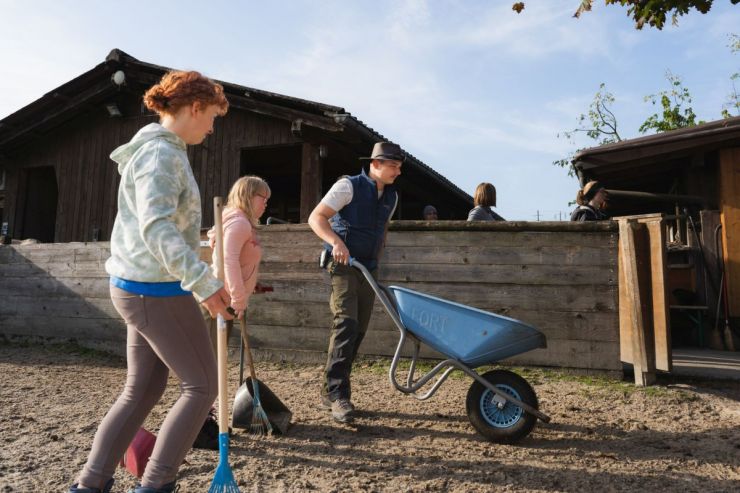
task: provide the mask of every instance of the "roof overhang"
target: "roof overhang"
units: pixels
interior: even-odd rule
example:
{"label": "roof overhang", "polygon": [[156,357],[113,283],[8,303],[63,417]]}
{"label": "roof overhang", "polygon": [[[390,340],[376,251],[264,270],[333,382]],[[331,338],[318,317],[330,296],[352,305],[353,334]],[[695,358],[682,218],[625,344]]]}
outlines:
{"label": "roof overhang", "polygon": [[689,159],[695,162],[701,161],[706,153],[723,148],[740,147],[740,117],[733,117],[691,127],[623,141],[583,150],[575,155],[573,163],[582,183],[588,177],[597,176],[601,173],[629,172],[637,173],[659,163],[669,163]]}

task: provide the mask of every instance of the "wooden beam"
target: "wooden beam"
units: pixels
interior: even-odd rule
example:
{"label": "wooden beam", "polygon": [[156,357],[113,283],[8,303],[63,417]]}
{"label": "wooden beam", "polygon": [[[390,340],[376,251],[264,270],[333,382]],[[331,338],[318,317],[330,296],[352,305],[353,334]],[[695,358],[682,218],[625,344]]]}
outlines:
{"label": "wooden beam", "polygon": [[651,385],[655,380],[655,363],[653,341],[649,267],[646,269],[645,254],[649,249],[649,240],[646,226],[632,219],[623,218],[619,220],[620,238],[620,264],[621,278],[625,284],[620,283],[620,315],[627,315],[626,319],[620,318],[620,334],[630,337],[629,343],[620,343],[624,355],[625,345],[630,351],[627,361],[633,363],[635,384],[639,386]]}
{"label": "wooden beam", "polygon": [[322,162],[319,153],[319,146],[312,143],[304,143],[302,147],[301,172],[300,216],[300,220],[303,224],[308,221],[308,218],[314,207],[318,204],[321,199],[322,175]]}
{"label": "wooden beam", "polygon": [[[641,284],[641,309],[651,310],[650,316],[644,318],[643,323],[650,322],[650,327],[645,327],[644,331],[647,337],[652,333],[652,342],[646,346],[652,349],[648,357],[655,360],[655,369],[663,371],[672,371],[672,356],[670,326],[670,314],[666,272],[667,256],[665,238],[664,214],[646,214],[619,218],[620,224],[626,220],[644,225],[645,231],[639,234],[647,236],[645,246],[636,245],[637,262],[640,267],[639,275]],[[632,352],[634,346],[633,335],[633,324],[630,299],[632,286],[627,282],[623,264],[624,260],[621,241],[620,240],[619,257],[620,335],[620,350],[623,362],[633,362]]]}
{"label": "wooden beam", "polygon": [[646,225],[649,238],[650,264],[651,273],[652,311],[655,357],[655,366],[657,370],[672,371],[672,358],[669,302],[666,273],[667,258],[664,223],[661,217],[660,219],[643,221]]}
{"label": "wooden beam", "polygon": [[305,112],[299,110],[289,109],[272,104],[254,100],[247,97],[241,97],[231,94],[226,94],[231,107],[290,121],[301,120],[303,125],[312,126],[330,132],[341,132],[345,127],[335,122],[332,118],[315,115]]}
{"label": "wooden beam", "polygon": [[737,267],[740,262],[740,148],[733,148],[720,151],[720,173],[719,178],[721,219],[723,235],[723,254],[729,311],[730,317],[740,317],[740,268]]}

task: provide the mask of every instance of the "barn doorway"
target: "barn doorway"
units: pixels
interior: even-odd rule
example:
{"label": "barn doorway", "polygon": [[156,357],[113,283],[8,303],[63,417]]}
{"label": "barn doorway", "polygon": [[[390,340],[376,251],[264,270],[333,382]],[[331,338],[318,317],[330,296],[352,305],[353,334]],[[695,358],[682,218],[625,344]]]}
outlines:
{"label": "barn doorway", "polygon": [[240,164],[240,176],[249,175],[257,175],[266,180],[271,188],[272,195],[263,219],[264,222],[270,216],[293,223],[300,223],[301,170],[302,144],[292,145],[273,146],[243,149],[241,153]]}
{"label": "barn doorway", "polygon": [[56,213],[57,209],[58,189],[54,167],[37,167],[24,170],[26,184],[21,235],[21,239],[33,238],[41,242],[54,242],[55,238]]}

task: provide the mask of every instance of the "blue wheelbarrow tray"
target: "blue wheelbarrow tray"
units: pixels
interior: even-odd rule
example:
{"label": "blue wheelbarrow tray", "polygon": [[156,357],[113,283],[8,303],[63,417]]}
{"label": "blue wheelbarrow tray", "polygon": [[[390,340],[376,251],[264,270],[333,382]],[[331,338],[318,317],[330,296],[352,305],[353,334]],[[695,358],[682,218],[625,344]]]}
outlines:
{"label": "blue wheelbarrow tray", "polygon": [[496,362],[534,349],[546,347],[546,338],[539,330],[520,321],[398,286],[387,287],[394,295],[401,321],[409,332],[435,350],[472,368]]}

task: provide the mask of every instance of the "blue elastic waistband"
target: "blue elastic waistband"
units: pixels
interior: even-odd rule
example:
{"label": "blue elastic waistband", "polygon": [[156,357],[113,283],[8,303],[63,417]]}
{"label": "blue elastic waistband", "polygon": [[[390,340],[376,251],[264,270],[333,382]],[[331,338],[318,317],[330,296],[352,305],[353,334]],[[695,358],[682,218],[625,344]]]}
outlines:
{"label": "blue elastic waistband", "polygon": [[191,295],[191,292],[182,289],[179,282],[140,282],[123,279],[111,275],[110,284],[118,288],[131,293],[154,297],[166,297]]}

